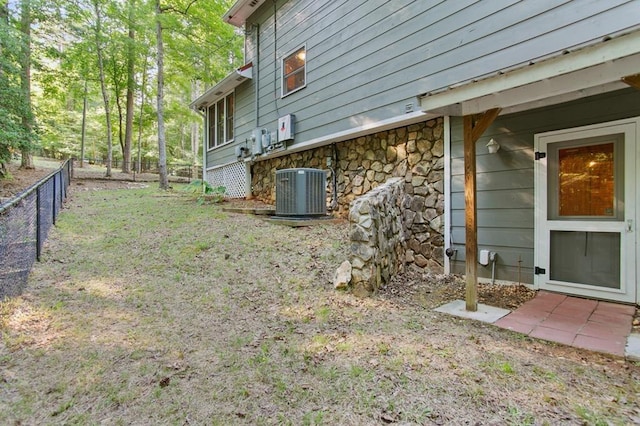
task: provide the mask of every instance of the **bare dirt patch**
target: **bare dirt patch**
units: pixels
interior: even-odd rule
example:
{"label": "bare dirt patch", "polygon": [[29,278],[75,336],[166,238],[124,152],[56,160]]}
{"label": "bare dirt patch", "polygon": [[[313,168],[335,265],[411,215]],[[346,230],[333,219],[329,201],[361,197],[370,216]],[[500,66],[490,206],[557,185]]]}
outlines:
{"label": "bare dirt patch", "polygon": [[[106,177],[106,167],[85,164],[85,167],[79,167],[76,161],[73,178],[71,182],[72,190],[100,190],[145,188],[158,183],[158,175],[151,173],[123,173],[119,170],[114,168],[111,177]],[[36,169],[21,169],[19,161],[15,160],[7,164],[8,178],[0,179],[0,201],[12,198],[51,174],[61,166],[62,161],[36,158]],[[188,183],[188,178],[169,176],[170,184]]]}
{"label": "bare dirt patch", "polygon": [[6,164],[9,177],[4,179],[0,179],[0,201],[11,198],[20,193],[42,179],[49,175],[54,171],[57,163],[53,162],[47,165],[48,167],[39,166],[34,169],[21,169],[19,162],[14,161]]}
{"label": "bare dirt patch", "polygon": [[[465,299],[465,283],[463,277],[456,275],[435,274],[431,272],[411,267],[405,272],[394,277],[391,282],[380,290],[379,297],[390,300],[402,305],[413,305],[431,309],[456,299]],[[483,304],[512,310],[517,308],[527,301],[535,297],[536,292],[523,285],[505,285],[485,283],[478,283],[478,301]]]}

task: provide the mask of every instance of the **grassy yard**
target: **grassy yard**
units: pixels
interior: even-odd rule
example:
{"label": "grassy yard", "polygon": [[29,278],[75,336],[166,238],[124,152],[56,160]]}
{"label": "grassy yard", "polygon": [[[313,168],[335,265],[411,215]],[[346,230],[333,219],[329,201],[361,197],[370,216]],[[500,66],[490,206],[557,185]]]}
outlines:
{"label": "grassy yard", "polygon": [[342,223],[295,229],[270,224],[256,217],[223,212],[219,205],[201,205],[178,193],[161,193],[154,189],[85,190],[77,186],[49,238],[42,262],[35,266],[25,295],[0,303],[0,424],[291,424],[296,425],[335,424],[629,424],[640,421],[640,366],[624,361],[535,340],[494,327],[433,312],[427,294],[420,303],[399,303],[380,296],[362,300],[333,290],[330,281],[337,266],[346,258],[348,226]]}

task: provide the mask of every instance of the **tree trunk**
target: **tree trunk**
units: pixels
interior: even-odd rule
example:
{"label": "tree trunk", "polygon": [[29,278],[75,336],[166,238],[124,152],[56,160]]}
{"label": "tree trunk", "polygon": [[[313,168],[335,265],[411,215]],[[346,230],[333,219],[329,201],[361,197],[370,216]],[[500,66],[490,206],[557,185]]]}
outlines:
{"label": "tree trunk", "polygon": [[102,46],[101,39],[101,17],[98,2],[94,0],[94,8],[96,16],[96,26],[95,30],[96,44],[96,48],[98,59],[99,75],[105,111],[107,134],[107,151],[106,168],[107,166],[106,176],[111,178],[112,174],[111,170],[112,154],[112,131],[110,109],[109,95],[106,87]]}
{"label": "tree trunk", "polygon": [[156,24],[157,46],[157,109],[158,143],[158,148],[159,156],[158,160],[159,174],[159,188],[166,191],[169,187],[168,182],[166,159],[166,146],[164,122],[163,109],[163,92],[164,88],[163,63],[163,44],[161,18],[162,11],[160,5],[160,0],[156,0]]}
{"label": "tree trunk", "polygon": [[127,81],[126,104],[125,136],[123,150],[123,158],[122,173],[129,173],[131,170],[131,151],[133,132],[134,100],[135,80],[134,72],[135,70],[135,48],[134,44],[135,38],[135,31],[133,19],[133,13],[135,4],[135,0],[130,0],[129,5],[129,24],[128,37],[129,37],[127,51]]}
{"label": "tree trunk", "polygon": [[140,108],[139,115],[138,131],[137,144],[137,172],[141,174],[142,168],[141,162],[142,160],[141,141],[142,137],[143,121],[143,115],[145,100],[146,79],[147,75],[147,56],[145,58],[142,75],[141,94]]}
{"label": "tree trunk", "polygon": [[[116,109],[118,117],[118,141],[122,152],[124,152],[124,115],[122,106],[121,89],[119,85],[118,77],[117,72],[118,65],[116,60],[113,57],[111,62],[113,66],[112,73],[113,71],[113,88],[115,95],[115,101]],[[117,161],[116,166],[117,168]]]}
{"label": "tree trunk", "polygon": [[[201,124],[193,122],[191,126],[191,141],[192,161],[194,165],[194,171],[196,170],[195,165],[197,165],[199,158],[198,159],[199,146],[202,142],[200,139],[200,135],[199,130]],[[199,87],[199,81],[193,80],[191,84],[191,101],[195,100],[200,92]]]}
{"label": "tree trunk", "polygon": [[83,103],[81,137],[80,168],[84,167],[85,150],[86,132],[86,118],[87,114],[88,94],[88,82],[86,79],[84,83]]}
{"label": "tree trunk", "polygon": [[[20,27],[23,39],[20,81],[26,109],[22,117],[22,124],[27,135],[31,136],[33,131],[33,116],[31,102],[31,11],[30,0],[22,0],[21,9],[21,25]],[[21,168],[26,169],[35,169],[32,154],[32,141],[28,140],[23,143],[21,151],[22,153]]]}
{"label": "tree trunk", "polygon": [[[8,25],[8,0],[0,3],[0,20],[1,20]],[[0,146],[0,178],[6,177],[6,166],[2,160],[2,156],[4,148]],[[2,46],[0,43],[0,55],[2,55]],[[3,73],[4,71],[0,65],[0,73]]]}

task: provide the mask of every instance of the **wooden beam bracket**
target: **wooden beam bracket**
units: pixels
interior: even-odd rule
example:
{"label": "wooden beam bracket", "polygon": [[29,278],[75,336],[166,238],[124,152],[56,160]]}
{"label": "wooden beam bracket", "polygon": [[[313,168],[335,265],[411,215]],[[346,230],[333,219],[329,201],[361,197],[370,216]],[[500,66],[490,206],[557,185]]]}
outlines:
{"label": "wooden beam bracket", "polygon": [[624,77],[622,79],[623,82],[628,85],[639,90],[640,90],[640,73]]}

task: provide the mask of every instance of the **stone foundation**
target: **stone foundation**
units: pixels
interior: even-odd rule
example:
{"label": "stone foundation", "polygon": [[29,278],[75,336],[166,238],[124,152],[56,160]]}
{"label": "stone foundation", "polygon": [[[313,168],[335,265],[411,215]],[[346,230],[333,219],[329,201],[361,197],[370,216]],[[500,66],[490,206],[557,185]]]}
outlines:
{"label": "stone foundation", "polygon": [[350,283],[354,293],[361,296],[376,292],[381,285],[388,283],[391,277],[399,271],[404,270],[406,246],[403,207],[402,205],[405,199],[404,188],[404,180],[398,177],[392,179],[361,196],[352,203],[349,216],[351,227],[350,237],[351,243],[350,261],[352,270]]}
{"label": "stone foundation", "polygon": [[[302,152],[256,162],[252,166],[252,196],[271,204],[275,204],[275,171],[280,169],[306,167],[328,170],[328,191],[327,204],[336,216],[345,217],[349,214],[349,206],[352,201],[395,176],[404,181],[403,218],[406,246],[405,262],[440,272],[444,263],[444,136],[443,118],[433,120],[365,136]],[[327,158],[332,166],[327,167]]]}

